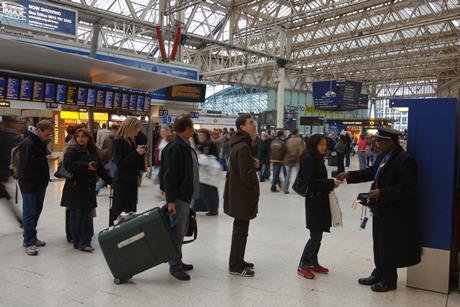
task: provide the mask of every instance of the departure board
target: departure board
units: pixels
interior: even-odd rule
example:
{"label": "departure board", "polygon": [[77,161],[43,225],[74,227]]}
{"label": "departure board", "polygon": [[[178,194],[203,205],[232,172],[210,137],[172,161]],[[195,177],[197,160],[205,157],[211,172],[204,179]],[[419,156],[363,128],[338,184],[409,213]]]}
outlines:
{"label": "departure board", "polygon": [[34,81],[33,86],[33,94],[32,99],[33,101],[42,102],[44,101],[45,93],[45,83],[42,81]]}
{"label": "departure board", "polygon": [[19,94],[20,80],[15,78],[8,78],[7,89],[7,98],[10,99],[17,99],[19,98]]}
{"label": "departure board", "polygon": [[145,96],[141,95],[138,95],[137,101],[137,105],[136,110],[139,112],[143,112],[144,108],[144,102]]}
{"label": "departure board", "polygon": [[67,85],[63,84],[58,84],[57,88],[56,97],[56,102],[61,104],[65,104],[67,99]]}
{"label": "departure board", "polygon": [[4,98],[6,93],[6,78],[2,77],[0,77],[0,98]]}
{"label": "departure board", "polygon": [[122,93],[120,92],[115,92],[114,95],[114,103],[113,108],[117,110],[121,109],[122,97]]}
{"label": "departure board", "polygon": [[123,93],[122,96],[122,109],[123,111],[127,111],[129,108],[130,95],[127,93]]}
{"label": "departure board", "polygon": [[21,100],[25,100],[29,101],[32,100],[33,82],[32,80],[22,79],[20,83],[20,92],[19,99]]}
{"label": "departure board", "polygon": [[68,86],[67,93],[66,103],[72,105],[76,105],[77,101],[77,87],[75,86]]}
{"label": "departure board", "polygon": [[111,109],[113,108],[114,100],[114,92],[112,91],[107,91],[105,97],[105,108],[107,109]]}
{"label": "departure board", "polygon": [[136,111],[137,99],[137,95],[133,94],[132,93],[130,97],[129,110],[132,111]]}
{"label": "departure board", "polygon": [[86,106],[87,99],[88,93],[88,89],[83,87],[79,87],[78,89],[77,98],[77,105],[82,106]]}
{"label": "departure board", "polygon": [[89,90],[88,88],[87,101],[87,106],[90,107],[94,107],[96,104],[96,100],[97,90],[95,89],[90,88]]}
{"label": "departure board", "polygon": [[103,90],[97,90],[96,101],[96,107],[99,108],[104,108],[105,102],[105,91]]}
{"label": "departure board", "polygon": [[56,102],[56,93],[57,87],[56,83],[48,82],[47,82],[45,86],[45,102],[49,103],[53,103]]}
{"label": "departure board", "polygon": [[146,112],[150,112],[151,97],[149,96],[145,96],[144,103],[144,111]]}

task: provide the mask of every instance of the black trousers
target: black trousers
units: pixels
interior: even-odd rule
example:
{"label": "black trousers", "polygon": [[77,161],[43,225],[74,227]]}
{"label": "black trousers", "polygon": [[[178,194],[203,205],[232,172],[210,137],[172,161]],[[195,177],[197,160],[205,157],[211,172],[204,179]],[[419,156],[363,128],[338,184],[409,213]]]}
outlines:
{"label": "black trousers", "polygon": [[337,153],[337,169],[338,173],[341,173],[345,171],[344,158],[345,160],[345,154]]}
{"label": "black trousers", "polygon": [[318,265],[318,254],[320,249],[323,233],[322,231],[318,230],[310,230],[310,238],[306,244],[302,255],[299,263],[299,267],[308,267]]}
{"label": "black trousers", "polygon": [[383,252],[381,236],[382,223],[381,219],[377,216],[373,214],[373,247],[375,268],[371,275],[384,282],[390,284],[396,284],[398,276],[397,273],[397,268],[393,265],[389,263],[387,259],[383,256]]}
{"label": "black trousers", "polygon": [[240,271],[243,267],[245,252],[248,234],[250,220],[242,220],[234,218],[233,229],[231,248],[229,260],[229,271]]}

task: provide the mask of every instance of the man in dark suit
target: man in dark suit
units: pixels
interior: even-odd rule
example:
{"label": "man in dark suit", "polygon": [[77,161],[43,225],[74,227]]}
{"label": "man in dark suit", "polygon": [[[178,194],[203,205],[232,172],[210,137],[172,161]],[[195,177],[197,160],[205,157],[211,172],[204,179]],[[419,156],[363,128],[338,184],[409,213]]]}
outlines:
{"label": "man in dark suit", "polygon": [[344,172],[337,176],[337,180],[345,180],[349,183],[357,183],[373,181],[372,187],[369,196],[372,205],[370,207],[373,213],[373,232],[375,268],[370,277],[359,279],[359,283],[363,285],[372,286],[372,290],[376,292],[386,292],[397,288],[397,269],[414,265],[420,262],[420,252],[417,199],[417,169],[416,162],[399,144],[400,132],[389,128],[380,128],[375,140],[379,156],[373,166],[362,171]]}

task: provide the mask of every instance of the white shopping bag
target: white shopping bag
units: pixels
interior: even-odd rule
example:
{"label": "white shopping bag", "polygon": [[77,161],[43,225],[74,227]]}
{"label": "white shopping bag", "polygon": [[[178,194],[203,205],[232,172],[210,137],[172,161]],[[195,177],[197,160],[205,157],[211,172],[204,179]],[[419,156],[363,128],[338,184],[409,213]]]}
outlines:
{"label": "white shopping bag", "polygon": [[342,213],[340,207],[339,201],[335,192],[333,190],[329,195],[330,206],[331,212],[331,217],[332,225],[335,227],[343,227],[343,222]]}

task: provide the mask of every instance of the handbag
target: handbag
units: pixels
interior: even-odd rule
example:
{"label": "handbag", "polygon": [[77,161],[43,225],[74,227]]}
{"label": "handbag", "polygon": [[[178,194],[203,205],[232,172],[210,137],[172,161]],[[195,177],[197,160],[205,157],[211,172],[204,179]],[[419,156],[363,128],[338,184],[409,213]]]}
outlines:
{"label": "handbag", "polygon": [[75,179],[74,178],[74,174],[70,172],[65,169],[62,162],[60,162],[57,170],[54,175],[57,178],[71,180]]}
{"label": "handbag", "polygon": [[308,192],[308,186],[304,179],[302,175],[302,169],[300,168],[298,172],[295,180],[293,184],[292,188],[295,192],[301,196],[306,197]]}
{"label": "handbag", "polygon": [[196,213],[191,207],[189,210],[189,218],[187,230],[184,236],[191,237],[193,236],[193,239],[185,241],[183,241],[183,244],[187,244],[192,242],[196,240],[197,239],[198,231],[197,222]]}

